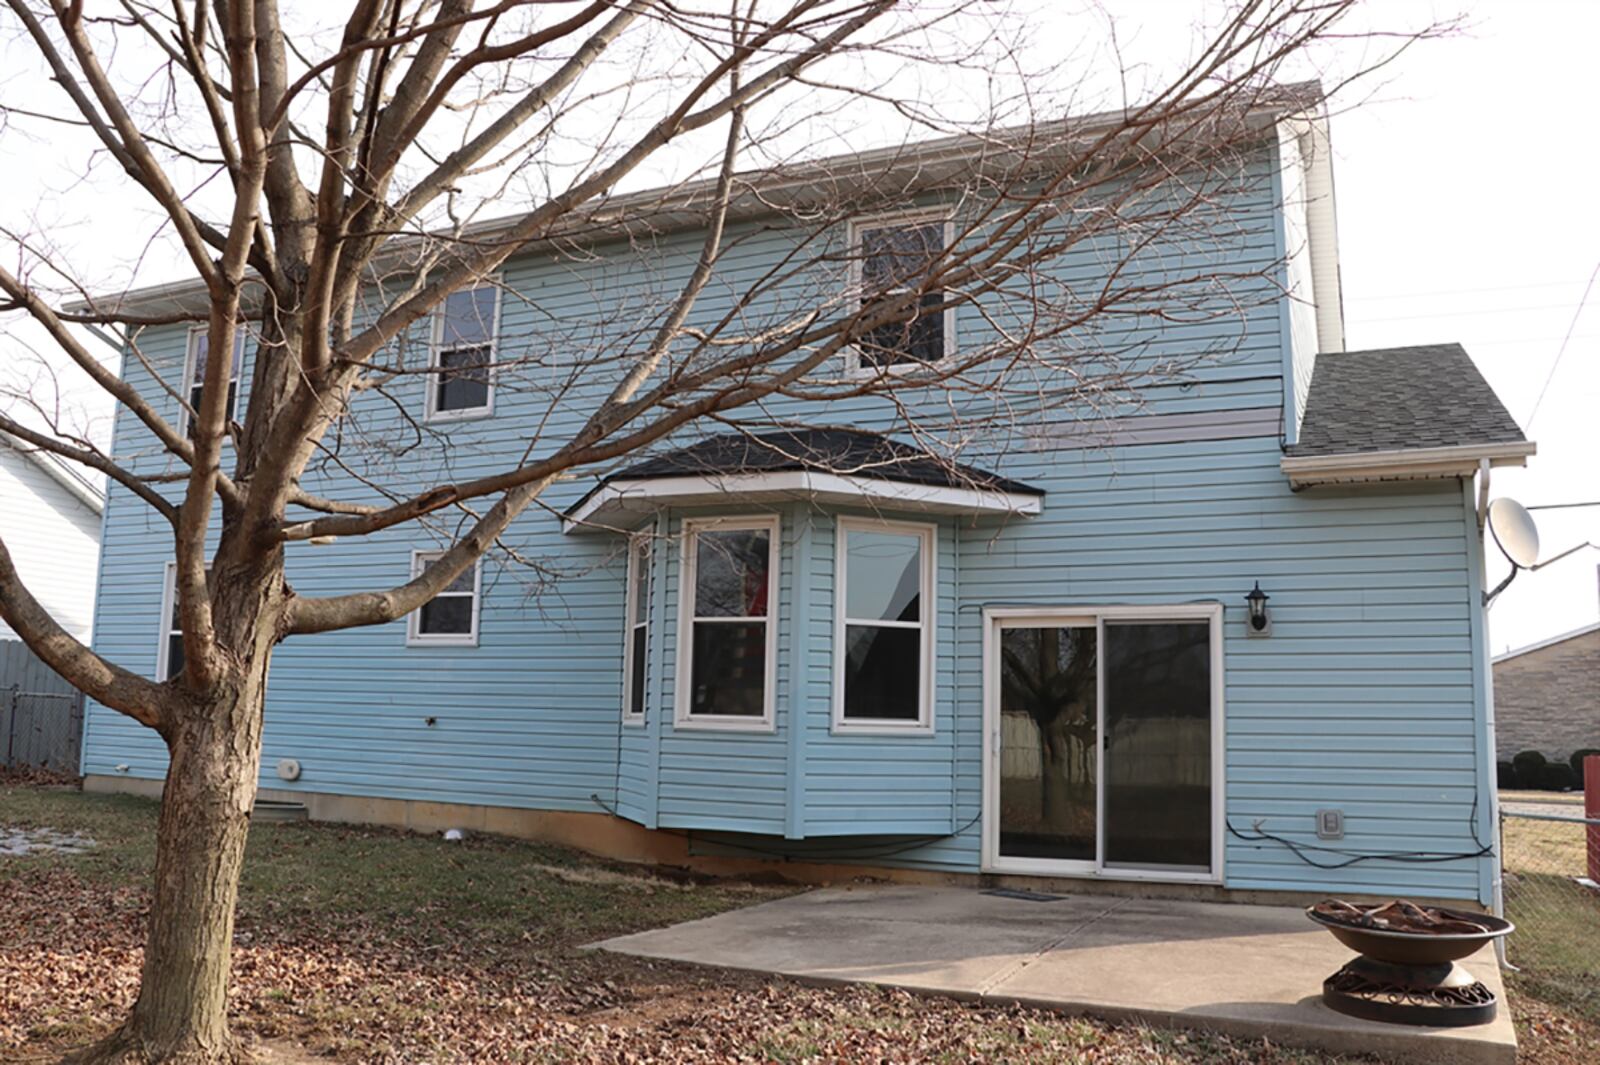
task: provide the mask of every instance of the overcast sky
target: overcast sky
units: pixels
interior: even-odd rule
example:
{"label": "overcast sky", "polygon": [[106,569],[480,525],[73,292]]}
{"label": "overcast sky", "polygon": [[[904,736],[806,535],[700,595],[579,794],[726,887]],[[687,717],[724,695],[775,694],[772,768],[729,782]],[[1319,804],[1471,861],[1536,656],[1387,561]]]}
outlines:
{"label": "overcast sky", "polygon": [[[1593,47],[1600,38],[1600,4],[1587,0],[1500,0],[1466,7],[1475,25],[1463,36],[1418,47],[1402,58],[1376,99],[1334,121],[1335,181],[1348,348],[1356,349],[1436,341],[1460,341],[1540,451],[1526,470],[1495,470],[1491,494],[1512,496],[1526,505],[1600,501],[1600,281],[1579,312],[1585,288],[1600,264],[1600,143],[1593,109],[1600,85]],[[1600,617],[1600,552],[1589,549],[1540,571],[1521,574],[1490,611],[1491,646],[1496,653],[1594,622]],[[1600,542],[1600,507],[1536,512],[1545,558],[1584,541]],[[1492,581],[1507,571],[1491,542]]]}
{"label": "overcast sky", "polygon": [[[1492,491],[1535,506],[1600,499],[1600,281],[1579,313],[1585,287],[1600,265],[1600,153],[1592,107],[1600,87],[1593,51],[1600,34],[1600,1],[1482,0],[1454,5],[1413,0],[1382,0],[1366,17],[1389,26],[1413,26],[1438,16],[1465,13],[1471,25],[1451,39],[1425,42],[1410,50],[1333,118],[1336,193],[1348,347],[1355,349],[1452,340],[1461,342],[1540,450],[1529,469],[1495,471]],[[32,143],[28,163],[0,175],[4,222],[37,203],[35,230],[77,249],[94,285],[164,282],[181,270],[181,257],[145,246],[151,215],[118,200],[122,182],[105,167],[86,191],[61,147],[69,138],[53,131]],[[1522,574],[1491,611],[1491,644],[1496,653],[1594,622],[1600,614],[1600,552],[1586,551],[1535,574]],[[1219,9],[1204,0],[1108,0],[1122,54],[1144,77],[1170,70],[1194,47],[1196,20]],[[1098,20],[1078,6],[1038,0],[1015,0],[1039,25],[1028,39],[1028,69],[1113,71]],[[28,68],[28,53],[15,38],[0,42],[0,90],[12,104],[59,108],[56,91]],[[1546,557],[1586,540],[1600,542],[1600,507],[1537,512]],[[936,79],[922,91],[970,100],[985,88]],[[1362,55],[1318,56],[1323,66],[1302,73],[1336,75],[1361,62]],[[1506,570],[1491,543],[1491,582]],[[4,341],[12,367],[19,339],[15,332]]]}

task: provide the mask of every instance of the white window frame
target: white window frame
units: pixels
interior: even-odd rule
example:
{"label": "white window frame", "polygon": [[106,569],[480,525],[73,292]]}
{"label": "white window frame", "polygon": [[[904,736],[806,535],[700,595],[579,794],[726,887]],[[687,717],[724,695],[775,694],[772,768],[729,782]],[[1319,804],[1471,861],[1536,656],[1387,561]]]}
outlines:
{"label": "white window frame", "polygon": [[[482,599],[481,578],[481,557],[472,563],[473,581],[470,631],[466,633],[430,634],[421,632],[422,606],[408,613],[406,645],[410,647],[476,647],[479,641],[480,617]],[[411,554],[411,578],[419,577],[428,564],[444,555],[443,551],[414,549]],[[462,593],[440,593],[457,596]]]}
{"label": "white window frame", "polygon": [[[862,235],[865,231],[937,221],[943,221],[945,246],[949,247],[956,237],[955,221],[951,209],[944,205],[879,214],[851,220],[848,228],[851,300],[848,306],[851,314],[858,312],[864,291],[864,255],[862,249]],[[864,364],[858,347],[853,344],[846,349],[846,371],[850,376],[874,377],[881,373],[898,374],[913,372],[921,368],[936,367],[957,354],[956,321],[956,307],[950,306],[944,312],[944,349],[939,360],[929,363],[910,360],[885,367]]]}
{"label": "white window frame", "polygon": [[[1224,884],[1227,836],[1226,811],[1226,742],[1225,611],[1220,601],[1181,604],[987,607],[983,612],[982,674],[984,727],[983,732],[980,872],[1119,880],[1140,880],[1212,884]],[[1211,704],[1211,864],[1208,870],[1194,872],[1109,866],[1104,862],[1105,803],[1096,798],[1096,859],[1080,861],[1003,856],[999,854],[1000,714],[998,697],[999,633],[1004,625],[1069,625],[1095,628],[1097,636],[1097,701],[1100,737],[1104,735],[1105,703],[1104,630],[1107,621],[1164,622],[1207,622],[1209,627]],[[1104,781],[1104,743],[1097,743],[1095,781]]]}
{"label": "white window frame", "polygon": [[[680,569],[674,720],[674,728],[770,733],[776,730],[777,633],[779,616],[779,574],[782,554],[781,523],[778,514],[735,516],[684,520]],[[745,718],[691,713],[693,637],[697,542],[700,532],[761,531],[769,532],[768,611],[764,621],[766,625],[763,707],[763,716]],[[752,621],[756,618],[719,618],[720,622]]]}
{"label": "white window frame", "polygon": [[[187,332],[180,410],[177,429],[181,437],[187,438],[190,431],[190,418],[188,408],[193,402],[193,394],[196,383],[193,379],[196,364],[197,348],[197,338],[208,334],[209,326],[191,324]],[[233,400],[226,413],[225,422],[230,423],[236,420],[243,387],[244,358],[248,355],[248,342],[252,335],[245,323],[236,323],[235,343],[243,345],[239,361],[239,373],[237,377],[231,376],[233,367],[230,354],[230,374],[229,383],[233,391]],[[226,431],[223,438],[225,443],[232,438]]]}
{"label": "white window frame", "polygon": [[[654,590],[650,588],[655,549],[652,531],[642,531],[630,535],[627,540],[625,611],[623,630],[622,687],[622,718],[624,724],[637,727],[646,724],[649,682],[648,667],[652,605],[649,601]],[[634,635],[641,626],[645,631],[646,674],[644,678],[645,695],[638,713],[632,710],[632,684],[634,661]],[[642,621],[636,619],[642,576],[644,584],[645,612]],[[641,547],[648,553],[644,559],[640,558]],[[641,560],[646,572],[640,573]]]}
{"label": "white window frame", "polygon": [[170,626],[176,599],[176,589],[175,585],[176,561],[167,561],[163,568],[163,588],[160,608],[158,649],[155,679],[158,683],[168,679],[169,648],[171,636],[177,632]]}
{"label": "white window frame", "polygon": [[[832,733],[930,736],[934,734],[935,687],[934,683],[937,567],[936,560],[937,526],[933,524],[840,516],[836,521],[835,610],[833,653]],[[846,635],[849,624],[890,628],[921,628],[921,646],[918,718],[912,722],[889,719],[845,718],[845,683]],[[848,618],[848,568],[847,539],[851,530],[919,536],[921,543],[921,585],[918,623]]]}
{"label": "white window frame", "polygon": [[494,305],[489,340],[489,357],[487,365],[487,401],[485,406],[458,410],[437,410],[438,392],[441,382],[440,360],[444,351],[443,332],[447,296],[434,308],[430,325],[428,372],[426,378],[424,422],[429,423],[463,421],[490,417],[494,414],[503,302],[503,281],[497,274],[476,284],[456,289],[450,295],[488,287],[494,290]]}

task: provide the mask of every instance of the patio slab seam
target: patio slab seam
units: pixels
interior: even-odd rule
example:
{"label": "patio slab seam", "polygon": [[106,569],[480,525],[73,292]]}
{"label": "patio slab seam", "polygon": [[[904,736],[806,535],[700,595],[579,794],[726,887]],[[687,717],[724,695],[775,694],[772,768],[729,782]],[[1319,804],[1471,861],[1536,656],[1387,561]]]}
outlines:
{"label": "patio slab seam", "polygon": [[1082,920],[1062,934],[1039,948],[1031,954],[1008,964],[980,984],[976,991],[979,999],[986,1001],[995,989],[1019,975],[1026,969],[1079,934],[1098,921],[1127,906],[1133,900],[1121,899],[1097,913]]}

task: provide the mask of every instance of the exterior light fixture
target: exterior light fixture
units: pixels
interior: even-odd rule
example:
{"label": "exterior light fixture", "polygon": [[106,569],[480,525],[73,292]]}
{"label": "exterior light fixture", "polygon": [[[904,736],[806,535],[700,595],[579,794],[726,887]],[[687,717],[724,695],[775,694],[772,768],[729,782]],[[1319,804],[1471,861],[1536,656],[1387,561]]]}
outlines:
{"label": "exterior light fixture", "polygon": [[1266,604],[1270,597],[1262,591],[1257,580],[1253,589],[1245,598],[1248,609],[1247,632],[1249,636],[1265,636],[1271,633],[1271,618]]}

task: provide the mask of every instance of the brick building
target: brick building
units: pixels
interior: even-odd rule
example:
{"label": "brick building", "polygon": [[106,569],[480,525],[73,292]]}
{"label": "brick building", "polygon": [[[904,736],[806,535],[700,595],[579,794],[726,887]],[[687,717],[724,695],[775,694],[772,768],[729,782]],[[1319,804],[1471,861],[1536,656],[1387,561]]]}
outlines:
{"label": "brick building", "polygon": [[1493,674],[1498,758],[1505,760],[1524,750],[1536,750],[1552,758],[1564,759],[1576,748],[1600,748],[1600,621],[1564,634],[1493,658]]}

